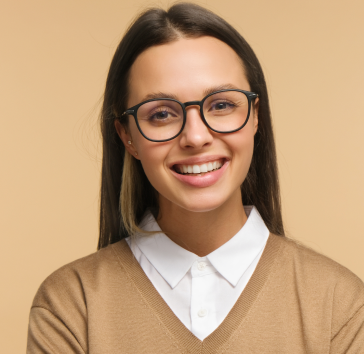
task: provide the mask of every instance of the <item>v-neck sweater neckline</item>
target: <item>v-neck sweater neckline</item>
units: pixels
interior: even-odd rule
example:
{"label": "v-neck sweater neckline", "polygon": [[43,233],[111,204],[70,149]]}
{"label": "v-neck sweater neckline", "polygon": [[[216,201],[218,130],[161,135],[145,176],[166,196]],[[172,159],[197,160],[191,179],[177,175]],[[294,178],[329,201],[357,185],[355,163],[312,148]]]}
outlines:
{"label": "v-neck sweater neckline", "polygon": [[271,234],[268,239],[266,246],[259,262],[253,274],[246,287],[225,319],[215,331],[211,333],[208,337],[201,341],[190,332],[175,315],[165,302],[148,278],[135,258],[125,240],[112,245],[121,265],[125,270],[137,289],[140,295],[158,318],[160,322],[164,325],[170,334],[171,340],[175,341],[180,350],[185,353],[196,353],[202,350],[209,352],[216,352],[218,347],[224,346],[232,336],[235,331],[242,323],[260,293],[277,262],[277,255],[281,246],[280,237]]}

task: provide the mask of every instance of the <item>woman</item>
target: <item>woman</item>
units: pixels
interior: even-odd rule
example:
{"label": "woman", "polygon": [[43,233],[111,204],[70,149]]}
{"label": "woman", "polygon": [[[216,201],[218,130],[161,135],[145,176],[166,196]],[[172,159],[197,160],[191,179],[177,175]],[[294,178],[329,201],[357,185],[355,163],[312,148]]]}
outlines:
{"label": "woman", "polygon": [[276,158],[267,91],[261,67],[251,48],[231,26],[211,12],[192,4],[177,4],[167,11],[152,9],[142,14],[128,30],[114,55],[107,81],[102,112],[103,156],[99,252],[62,267],[46,279],[35,297],[30,316],[28,353],[247,353],[364,353],[364,284],[346,268],[285,238],[281,214]]}

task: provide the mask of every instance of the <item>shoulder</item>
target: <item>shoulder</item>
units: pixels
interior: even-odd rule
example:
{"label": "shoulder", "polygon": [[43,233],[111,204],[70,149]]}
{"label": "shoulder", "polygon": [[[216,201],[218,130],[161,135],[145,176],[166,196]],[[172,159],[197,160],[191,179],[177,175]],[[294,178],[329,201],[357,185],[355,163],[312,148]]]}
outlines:
{"label": "shoulder", "polygon": [[[292,284],[288,288],[297,293],[300,301],[309,303],[311,307],[315,307],[319,311],[319,307],[329,306],[331,310],[332,326],[333,334],[344,326],[349,321],[364,310],[364,284],[362,280],[351,271],[342,265],[331,259],[294,240],[284,237],[274,236],[281,245],[281,259],[279,271],[285,273],[286,281]],[[317,308],[313,304],[318,304]]]}
{"label": "shoulder", "polygon": [[119,254],[121,249],[128,253],[128,247],[125,241],[120,241],[115,244],[110,245],[92,254],[72,262],[63,266],[48,276],[40,286],[35,296],[32,307],[41,307],[47,309],[53,309],[57,307],[54,300],[61,297],[63,306],[67,306],[67,298],[72,298],[72,302],[76,302],[80,305],[86,301],[87,292],[115,279],[117,274],[119,277],[123,272],[121,258]]}
{"label": "shoulder", "polygon": [[308,277],[313,281],[318,281],[326,283],[332,283],[337,284],[344,283],[360,290],[364,290],[364,284],[362,280],[347,268],[337,262],[299,242],[286,237],[273,236],[279,238],[283,246],[282,252],[287,260],[294,268],[296,274]]}
{"label": "shoulder", "polygon": [[44,280],[34,298],[29,318],[28,335],[28,353],[39,352],[62,352],[83,353],[88,352],[88,339],[90,325],[102,321],[103,316],[110,317],[115,311],[115,306],[123,306],[121,300],[130,293],[130,287],[124,285],[128,283],[124,266],[125,260],[133,258],[131,252],[125,241],[120,241],[96,252],[88,256],[75,261],[64,266],[54,272]]}

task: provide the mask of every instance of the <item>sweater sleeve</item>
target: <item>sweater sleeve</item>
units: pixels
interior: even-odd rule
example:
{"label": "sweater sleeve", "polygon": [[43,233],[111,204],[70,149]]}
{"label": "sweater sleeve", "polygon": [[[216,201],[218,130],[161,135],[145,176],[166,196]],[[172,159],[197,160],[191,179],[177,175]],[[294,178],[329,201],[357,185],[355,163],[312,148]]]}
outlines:
{"label": "sweater sleeve", "polygon": [[341,329],[337,334],[332,340],[330,354],[364,354],[364,304],[349,320]]}
{"label": "sweater sleeve", "polygon": [[85,353],[80,344],[74,335],[60,319],[47,309],[40,307],[34,307],[31,309],[28,332],[27,354],[44,353],[50,354],[65,353],[81,354]]}

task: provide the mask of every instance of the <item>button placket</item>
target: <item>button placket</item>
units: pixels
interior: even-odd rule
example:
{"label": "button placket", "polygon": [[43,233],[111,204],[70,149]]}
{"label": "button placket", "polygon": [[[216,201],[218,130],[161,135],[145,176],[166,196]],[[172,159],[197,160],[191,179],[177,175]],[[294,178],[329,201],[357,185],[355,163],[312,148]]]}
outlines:
{"label": "button placket", "polygon": [[[209,287],[207,286],[208,280],[204,275],[208,263],[202,260],[198,260],[194,265],[194,275],[192,279],[191,298],[191,327],[193,333],[203,333],[206,329],[206,325],[208,325],[209,319],[209,305],[206,301],[206,293]],[[203,262],[207,265],[200,265],[198,264]],[[199,268],[203,268],[203,270],[199,270]]]}

